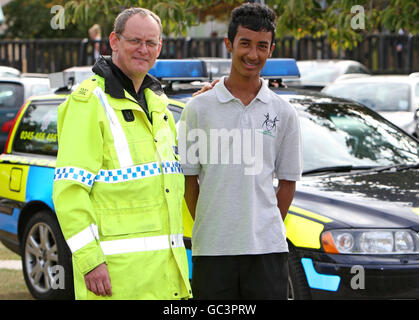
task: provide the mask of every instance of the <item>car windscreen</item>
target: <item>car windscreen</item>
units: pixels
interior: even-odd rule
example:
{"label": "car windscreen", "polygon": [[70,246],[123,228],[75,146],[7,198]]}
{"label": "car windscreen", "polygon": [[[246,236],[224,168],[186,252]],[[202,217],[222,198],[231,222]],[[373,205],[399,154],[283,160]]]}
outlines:
{"label": "car windscreen", "polygon": [[419,162],[418,149],[419,144],[415,140],[369,109],[357,105],[325,103],[326,104],[313,104],[300,112],[300,121],[302,134],[304,171],[309,171],[324,167],[347,166],[360,167],[367,166],[382,166],[402,164],[415,164]]}
{"label": "car windscreen", "polygon": [[0,82],[0,109],[18,109],[22,106],[24,99],[24,92],[23,87],[20,83],[4,82]]}
{"label": "car windscreen", "polygon": [[302,81],[325,82],[333,82],[339,75],[339,68],[334,63],[326,64],[304,63],[305,64],[298,63],[299,73],[300,71],[300,76],[299,80]]}
{"label": "car windscreen", "polygon": [[30,104],[26,110],[18,127],[15,137],[13,147],[13,151],[18,152],[35,154],[56,156],[58,148],[57,137],[57,106],[61,102],[35,102]]}
{"label": "car windscreen", "polygon": [[339,84],[337,83],[323,90],[327,94],[343,98],[352,99],[365,105],[376,111],[384,112],[401,111],[409,111],[410,101],[410,87],[407,83],[383,82],[375,82],[371,83],[367,82],[356,82],[358,83],[350,82],[352,83]]}

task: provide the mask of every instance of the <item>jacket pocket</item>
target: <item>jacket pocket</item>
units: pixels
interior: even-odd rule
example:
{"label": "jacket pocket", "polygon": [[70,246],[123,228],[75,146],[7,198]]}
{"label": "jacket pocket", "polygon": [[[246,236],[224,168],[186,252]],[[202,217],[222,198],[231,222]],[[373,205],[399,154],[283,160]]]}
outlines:
{"label": "jacket pocket", "polygon": [[137,233],[144,233],[162,230],[161,211],[161,203],[152,205],[134,208],[126,209],[97,210],[96,212],[98,217],[100,233],[104,236],[112,236],[125,235]]}

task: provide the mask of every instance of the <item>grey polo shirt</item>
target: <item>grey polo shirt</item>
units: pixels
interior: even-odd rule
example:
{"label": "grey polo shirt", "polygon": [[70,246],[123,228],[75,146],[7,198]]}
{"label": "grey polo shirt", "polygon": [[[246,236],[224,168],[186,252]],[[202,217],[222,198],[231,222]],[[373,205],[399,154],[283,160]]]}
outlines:
{"label": "grey polo shirt", "polygon": [[300,129],[296,110],[268,88],[264,81],[258,94],[248,106],[244,106],[241,101],[233,96],[225,86],[223,77],[213,89],[190,100],[183,111],[179,127],[179,151],[185,175],[199,175],[200,189],[192,235],[192,252],[193,256],[260,254],[288,251],[285,229],[277,204],[276,193],[273,186],[273,178],[297,181],[301,178],[302,162]]}

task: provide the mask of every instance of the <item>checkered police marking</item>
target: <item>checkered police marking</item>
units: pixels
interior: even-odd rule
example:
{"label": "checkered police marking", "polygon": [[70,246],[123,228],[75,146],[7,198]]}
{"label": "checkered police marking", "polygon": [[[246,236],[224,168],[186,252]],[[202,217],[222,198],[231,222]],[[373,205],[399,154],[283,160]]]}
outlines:
{"label": "checkered police marking", "polygon": [[93,184],[95,179],[95,175],[92,173],[86,170],[74,167],[63,167],[61,168],[56,168],[55,170],[54,181],[59,180],[70,180],[79,182],[91,188]]}
{"label": "checkered police marking", "polygon": [[167,161],[162,163],[160,168],[159,163],[155,162],[125,168],[109,170],[100,170],[96,176],[86,170],[74,167],[68,167],[56,168],[55,172],[54,181],[59,180],[70,180],[79,182],[89,187],[92,187],[94,182],[111,183],[117,183],[140,179],[153,176],[160,175],[162,174],[162,168],[164,174],[179,174],[183,173],[181,165],[178,161]]}
{"label": "checkered police marking", "polygon": [[161,174],[161,170],[159,164],[156,162],[152,162],[152,163],[125,168],[120,169],[108,170],[100,170],[96,177],[96,181],[106,183],[117,183],[149,177]]}
{"label": "checkered police marking", "polygon": [[177,161],[165,161],[167,162],[162,162],[162,167],[164,175],[165,174],[170,174],[183,173],[183,170],[180,163]]}

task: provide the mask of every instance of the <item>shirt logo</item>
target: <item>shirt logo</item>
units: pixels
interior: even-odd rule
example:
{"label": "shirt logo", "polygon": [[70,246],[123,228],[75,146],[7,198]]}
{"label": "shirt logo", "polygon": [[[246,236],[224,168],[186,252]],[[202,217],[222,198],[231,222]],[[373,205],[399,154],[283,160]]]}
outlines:
{"label": "shirt logo", "polygon": [[270,117],[269,113],[265,114],[264,113],[265,119],[265,120],[262,125],[263,133],[263,134],[272,136],[274,137],[273,131],[274,132],[276,132],[276,122],[278,122],[277,116],[276,115],[274,119],[270,119]]}

